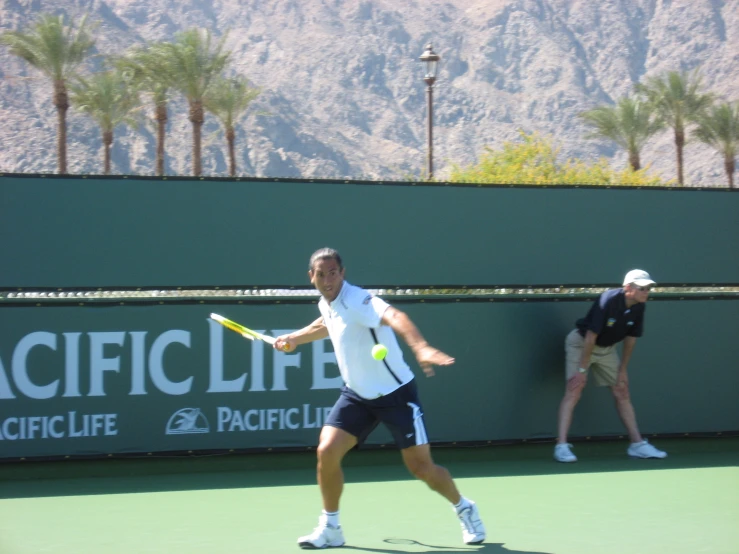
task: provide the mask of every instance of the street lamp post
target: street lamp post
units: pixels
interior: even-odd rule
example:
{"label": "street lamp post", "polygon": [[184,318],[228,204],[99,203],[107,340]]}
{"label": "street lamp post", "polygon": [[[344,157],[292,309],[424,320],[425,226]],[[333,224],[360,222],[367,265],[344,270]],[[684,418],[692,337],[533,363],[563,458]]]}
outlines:
{"label": "street lamp post", "polygon": [[433,85],[436,79],[438,64],[440,57],[433,50],[432,43],[426,44],[426,49],[419,59],[426,65],[426,73],[424,79],[427,86],[426,90],[427,94],[427,137],[428,141],[427,150],[427,179],[431,180],[433,176]]}

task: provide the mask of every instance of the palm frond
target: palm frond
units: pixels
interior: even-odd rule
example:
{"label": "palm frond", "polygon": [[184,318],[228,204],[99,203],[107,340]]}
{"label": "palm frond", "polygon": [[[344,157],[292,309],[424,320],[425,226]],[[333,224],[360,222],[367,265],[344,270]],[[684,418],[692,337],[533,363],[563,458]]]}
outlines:
{"label": "palm frond", "polygon": [[727,102],[712,107],[697,120],[698,125],[693,134],[696,139],[715,148],[726,158],[734,159],[739,151],[739,102],[731,103]]}
{"label": "palm frond", "polygon": [[167,66],[168,73],[173,79],[173,87],[181,92],[190,101],[202,101],[212,83],[221,73],[225,69],[230,57],[230,52],[224,51],[226,35],[214,45],[211,34],[207,31],[203,32],[197,29],[190,29],[176,35],[174,43],[161,43],[158,47]]}
{"label": "palm frond", "polygon": [[12,54],[18,56],[56,81],[62,81],[71,77],[76,69],[89,53],[95,42],[86,23],[86,17],[82,19],[77,27],[66,24],[63,16],[54,16],[46,14],[41,16],[29,32],[15,31],[9,31],[0,36],[0,42],[9,47]]}
{"label": "palm frond", "polygon": [[665,74],[647,78],[644,83],[636,86],[637,92],[645,98],[656,111],[663,122],[673,128],[681,129],[689,122],[697,120],[706,109],[710,106],[714,99],[712,94],[702,92],[702,77],[697,69],[691,72],[684,72],[670,71]]}
{"label": "palm frond", "polygon": [[630,152],[639,152],[649,138],[662,129],[663,125],[649,104],[637,98],[624,97],[614,106],[599,106],[580,114],[581,119],[594,130],[585,136],[590,139],[608,139]]}
{"label": "palm frond", "polygon": [[171,66],[164,57],[164,52],[158,43],[136,47],[123,56],[112,59],[112,65],[122,72],[130,74],[132,79],[142,91],[153,94],[155,103],[166,102],[168,98],[168,94],[176,78],[171,72]]}
{"label": "palm frond", "polygon": [[127,75],[114,70],[95,74],[88,78],[78,78],[76,83],[71,84],[71,100],[73,105],[82,112],[87,114],[100,126],[103,131],[111,131],[120,124],[136,125],[135,115],[140,107],[138,92],[134,84]]}
{"label": "palm frond", "polygon": [[220,77],[213,81],[211,88],[204,100],[204,105],[223,125],[227,129],[232,128],[235,122],[248,108],[260,93],[260,89],[250,86],[245,78],[228,79]]}

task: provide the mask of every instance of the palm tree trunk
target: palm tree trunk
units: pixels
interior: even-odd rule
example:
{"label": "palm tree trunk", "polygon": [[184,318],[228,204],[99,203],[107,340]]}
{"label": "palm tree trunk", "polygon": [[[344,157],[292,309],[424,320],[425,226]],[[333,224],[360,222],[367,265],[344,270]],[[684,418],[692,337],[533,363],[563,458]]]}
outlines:
{"label": "palm tree trunk", "polygon": [[155,118],[157,122],[157,136],[156,159],[156,174],[160,176],[164,175],[165,148],[166,128],[166,124],[168,120],[167,106],[166,102],[159,102],[156,106]]}
{"label": "palm tree trunk", "polygon": [[235,146],[235,132],[233,127],[229,127],[226,132],[226,136],[228,144],[229,162],[229,169],[231,178],[236,176]]}
{"label": "palm tree trunk", "polygon": [[728,178],[729,188],[734,188],[734,180],[735,164],[734,157],[729,157],[727,156],[724,161],[725,165],[725,170]]}
{"label": "palm tree trunk", "polygon": [[629,153],[629,162],[631,166],[633,171],[638,171],[641,169],[640,162],[640,156],[638,150],[631,150]]}
{"label": "palm tree trunk", "polygon": [[202,172],[201,155],[201,132],[204,121],[204,111],[202,101],[196,100],[190,102],[190,118],[193,128],[193,176],[200,176]]}
{"label": "palm tree trunk", "polygon": [[57,138],[57,148],[58,170],[58,174],[67,174],[67,168],[66,131],[66,113],[69,107],[69,103],[66,86],[63,80],[54,81],[54,94],[53,103],[57,110],[58,125]]}
{"label": "palm tree trunk", "polygon": [[110,175],[110,167],[111,163],[110,156],[111,147],[113,142],[113,131],[104,131],[102,135],[103,136],[104,156],[104,175]]}
{"label": "palm tree trunk", "polygon": [[683,150],[685,142],[685,138],[684,131],[681,127],[675,127],[675,139],[677,159],[678,180],[679,186],[684,186],[683,167]]}

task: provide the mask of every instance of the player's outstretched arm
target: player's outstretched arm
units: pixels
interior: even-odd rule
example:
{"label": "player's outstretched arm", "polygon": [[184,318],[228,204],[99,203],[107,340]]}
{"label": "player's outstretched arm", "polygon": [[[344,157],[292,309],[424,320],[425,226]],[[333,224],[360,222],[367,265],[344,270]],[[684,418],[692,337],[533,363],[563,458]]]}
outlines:
{"label": "player's outstretched arm", "polygon": [[392,307],[388,307],[382,317],[382,322],[390,327],[409,345],[425,374],[430,377],[434,375],[434,366],[447,366],[454,363],[455,359],[449,356],[443,352],[429,345],[411,319],[403,312]]}
{"label": "player's outstretched arm", "polygon": [[320,340],[328,337],[328,331],[321,316],[319,318],[307,326],[290,334],[284,335],[277,337],[273,347],[278,350],[289,352],[293,350],[299,345],[308,343],[316,340]]}

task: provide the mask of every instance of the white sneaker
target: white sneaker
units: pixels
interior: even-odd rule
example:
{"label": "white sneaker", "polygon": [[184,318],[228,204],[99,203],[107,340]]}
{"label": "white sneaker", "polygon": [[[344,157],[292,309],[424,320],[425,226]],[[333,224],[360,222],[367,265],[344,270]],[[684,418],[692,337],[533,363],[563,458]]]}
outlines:
{"label": "white sneaker", "polygon": [[321,515],[319,519],[319,524],[311,534],[298,538],[298,544],[300,548],[309,549],[319,549],[331,547],[339,547],[344,545],[345,541],[341,526],[335,527],[328,525],[326,515]]}
{"label": "white sneaker", "polygon": [[478,509],[475,502],[469,501],[469,505],[456,514],[461,523],[463,534],[463,542],[466,544],[480,544],[486,539],[486,530],[480,518]]}
{"label": "white sneaker", "polygon": [[568,463],[577,462],[577,457],[571,452],[572,445],[567,443],[559,443],[555,445],[554,454],[554,459],[559,462]]}
{"label": "white sneaker", "polygon": [[627,454],[632,457],[639,458],[658,458],[662,459],[667,457],[667,453],[656,448],[645,439],[639,443],[631,443],[627,450]]}

